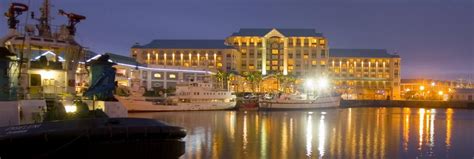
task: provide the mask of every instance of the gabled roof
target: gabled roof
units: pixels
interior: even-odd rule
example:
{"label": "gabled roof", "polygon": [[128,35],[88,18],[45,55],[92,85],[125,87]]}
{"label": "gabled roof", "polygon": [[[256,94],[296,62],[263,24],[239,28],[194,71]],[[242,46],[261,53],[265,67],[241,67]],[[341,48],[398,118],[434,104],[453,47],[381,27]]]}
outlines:
{"label": "gabled roof", "polygon": [[127,56],[117,55],[119,54],[108,53],[104,53],[108,55],[109,55],[109,59],[113,61],[111,62],[118,63],[119,63],[131,65],[142,66],[142,65],[133,58]]}
{"label": "gabled roof", "polygon": [[279,32],[283,34],[284,36],[291,37],[297,36],[308,37],[313,36],[322,37],[323,35],[322,33],[318,33],[315,29],[307,29],[287,28],[289,29],[281,28],[242,28],[238,31],[240,32],[235,32],[231,35],[234,36],[264,36],[270,32],[271,30],[275,29]]}
{"label": "gabled roof", "polygon": [[233,48],[230,46],[225,45],[225,41],[223,40],[205,40],[201,39],[189,40],[178,40],[160,39],[156,39],[158,40],[154,40],[147,44],[143,45],[135,45],[131,47],[134,48],[152,48],[173,49],[220,49],[224,49]]}
{"label": "gabled roof", "polygon": [[386,49],[330,49],[329,51],[330,57],[359,57],[382,58],[398,58],[401,56],[397,55],[389,54]]}

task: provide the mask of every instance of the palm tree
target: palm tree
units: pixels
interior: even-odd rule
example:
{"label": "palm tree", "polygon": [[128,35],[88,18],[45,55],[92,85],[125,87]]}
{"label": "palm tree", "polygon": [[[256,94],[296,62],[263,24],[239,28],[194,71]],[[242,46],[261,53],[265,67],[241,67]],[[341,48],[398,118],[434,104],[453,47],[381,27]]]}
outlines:
{"label": "palm tree", "polygon": [[284,75],[280,72],[276,73],[274,77],[276,78],[277,82],[277,90],[280,91],[281,85],[284,85],[286,76]]}
{"label": "palm tree", "polygon": [[287,86],[291,86],[292,87],[288,89],[290,89],[289,93],[290,92],[295,89],[293,88],[295,84],[296,80],[296,79],[297,78],[292,75],[287,75],[286,77],[285,75],[284,82],[285,86],[284,87],[284,91],[289,87]]}
{"label": "palm tree", "polygon": [[225,79],[227,75],[226,74],[226,73],[221,70],[218,70],[214,76],[218,83],[218,87],[221,88],[223,87],[223,82]]}
{"label": "palm tree", "polygon": [[251,85],[253,93],[254,92],[256,92],[255,87],[257,85],[259,86],[262,80],[262,76],[260,72],[254,71],[250,72],[244,72],[244,76],[246,81],[248,81]]}

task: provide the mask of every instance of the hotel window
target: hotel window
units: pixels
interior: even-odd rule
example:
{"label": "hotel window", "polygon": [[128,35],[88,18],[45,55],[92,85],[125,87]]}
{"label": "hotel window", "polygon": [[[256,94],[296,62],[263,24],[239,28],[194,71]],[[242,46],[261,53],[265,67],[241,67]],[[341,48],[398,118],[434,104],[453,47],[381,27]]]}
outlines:
{"label": "hotel window", "polygon": [[231,54],[229,53],[230,54],[226,54],[227,59],[228,58],[231,58]]}
{"label": "hotel window", "polygon": [[304,39],[304,45],[307,46],[309,45],[309,39]]}
{"label": "hotel window", "polygon": [[316,60],[312,60],[311,64],[314,66],[317,65],[317,61]]}
{"label": "hotel window", "polygon": [[217,63],[217,67],[222,67],[222,63]]}
{"label": "hotel window", "polygon": [[272,63],[272,65],[278,65],[278,61],[277,60],[273,60]]}
{"label": "hotel window", "polygon": [[272,70],[278,70],[278,66],[272,66]]}
{"label": "hotel window", "polygon": [[321,58],[325,58],[326,56],[326,51],[325,50],[321,50]]}
{"label": "hotel window", "polygon": [[161,78],[162,77],[160,73],[156,73],[152,76],[154,76],[154,78]]}
{"label": "hotel window", "polygon": [[169,78],[172,79],[176,79],[176,75],[174,74],[169,74]]}
{"label": "hotel window", "polygon": [[321,45],[325,45],[325,40],[324,39],[320,39],[319,42]]}
{"label": "hotel window", "polygon": [[251,65],[247,68],[250,70],[254,70],[256,68],[252,65]]}
{"label": "hotel window", "polygon": [[275,55],[278,54],[278,50],[276,49],[272,49],[271,52],[273,52],[271,53]]}
{"label": "hotel window", "polygon": [[293,58],[293,53],[288,53],[288,58],[291,59]]}

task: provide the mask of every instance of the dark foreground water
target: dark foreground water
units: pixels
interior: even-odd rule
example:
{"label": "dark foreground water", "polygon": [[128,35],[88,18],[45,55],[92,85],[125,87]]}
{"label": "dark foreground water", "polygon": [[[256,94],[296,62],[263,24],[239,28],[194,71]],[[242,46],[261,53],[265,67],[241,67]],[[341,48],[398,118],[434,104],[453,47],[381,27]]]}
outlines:
{"label": "dark foreground water", "polygon": [[131,117],[142,117],[158,119],[173,125],[181,126],[187,129],[189,135],[185,138],[186,146],[186,152],[183,158],[308,158],[442,158],[463,158],[474,159],[474,110],[462,109],[425,109],[403,108],[348,108],[344,109],[314,110],[310,111],[273,111],[269,112],[247,111],[224,111],[148,113],[130,114]]}

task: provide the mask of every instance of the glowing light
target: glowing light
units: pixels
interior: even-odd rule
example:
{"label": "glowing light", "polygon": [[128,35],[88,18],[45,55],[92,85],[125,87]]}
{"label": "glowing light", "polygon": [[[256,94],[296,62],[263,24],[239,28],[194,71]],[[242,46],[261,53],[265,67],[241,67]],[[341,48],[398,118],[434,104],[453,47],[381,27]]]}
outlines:
{"label": "glowing light", "polygon": [[408,87],[405,91],[407,92],[411,90],[409,89]]}
{"label": "glowing light", "polygon": [[44,79],[53,79],[54,77],[54,72],[53,72],[49,70],[42,70],[40,73],[41,77]]}
{"label": "glowing light", "polygon": [[[44,56],[49,54],[54,56],[58,56],[57,55],[50,51],[46,51],[46,52],[40,55],[33,58],[34,60],[38,60],[41,56]],[[58,57],[59,61],[65,61],[65,59],[63,57],[59,56]]]}
{"label": "glowing light", "polygon": [[306,79],[305,82],[305,86],[310,89],[313,89],[314,87],[314,81],[311,79]]}
{"label": "glowing light", "polygon": [[326,78],[320,78],[318,81],[318,88],[321,89],[327,89],[329,86],[329,80]]}
{"label": "glowing light", "polygon": [[420,86],[419,88],[422,92],[425,88],[424,86]]}
{"label": "glowing light", "polygon": [[432,81],[431,86],[435,86],[436,84],[437,83],[433,82]]}
{"label": "glowing light", "polygon": [[77,107],[74,105],[66,105],[65,108],[66,113],[75,113],[77,111]]}
{"label": "glowing light", "polygon": [[444,94],[444,92],[443,91],[439,91],[438,94],[439,96],[440,94],[440,96]]}

